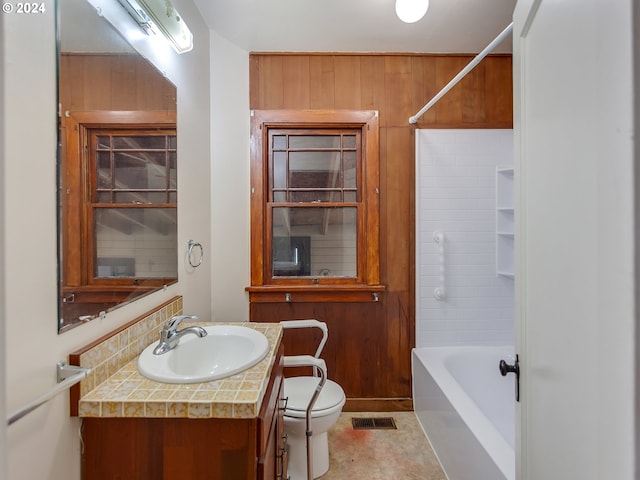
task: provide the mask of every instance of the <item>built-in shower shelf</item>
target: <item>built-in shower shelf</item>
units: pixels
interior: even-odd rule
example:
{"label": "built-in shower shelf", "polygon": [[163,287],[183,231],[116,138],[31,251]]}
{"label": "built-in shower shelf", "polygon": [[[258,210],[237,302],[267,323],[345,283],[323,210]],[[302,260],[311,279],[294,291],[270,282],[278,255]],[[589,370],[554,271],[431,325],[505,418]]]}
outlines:
{"label": "built-in shower shelf", "polygon": [[511,167],[499,167],[496,167],[496,275],[511,278],[515,278],[514,257],[515,206],[514,197],[514,169]]}
{"label": "built-in shower shelf", "polygon": [[515,274],[512,272],[506,272],[498,271],[497,274],[498,276],[502,276],[510,278],[515,278]]}

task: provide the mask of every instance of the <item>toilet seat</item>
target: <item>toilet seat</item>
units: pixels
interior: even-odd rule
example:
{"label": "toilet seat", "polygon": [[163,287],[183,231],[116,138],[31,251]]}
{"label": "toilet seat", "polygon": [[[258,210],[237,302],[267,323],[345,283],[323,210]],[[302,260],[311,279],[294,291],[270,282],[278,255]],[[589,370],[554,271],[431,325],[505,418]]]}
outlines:
{"label": "toilet seat", "polygon": [[[303,376],[286,378],[284,382],[284,396],[288,399],[285,412],[285,416],[296,418],[306,418],[306,410],[313,394],[320,380],[318,377]],[[336,383],[327,379],[315,403],[311,413],[311,417],[317,417],[329,415],[342,408],[346,400],[343,389]]]}

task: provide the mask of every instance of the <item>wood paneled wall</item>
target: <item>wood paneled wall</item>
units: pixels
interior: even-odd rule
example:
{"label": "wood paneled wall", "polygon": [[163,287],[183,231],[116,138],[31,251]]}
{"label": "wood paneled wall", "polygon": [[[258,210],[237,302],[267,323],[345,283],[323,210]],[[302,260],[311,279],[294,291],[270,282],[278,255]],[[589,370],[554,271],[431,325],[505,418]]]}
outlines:
{"label": "wood paneled wall", "polygon": [[[327,322],[330,334],[324,357],[327,362],[330,377],[342,385],[349,399],[346,409],[359,410],[411,408],[411,383],[410,350],[415,345],[414,280],[414,209],[414,128],[407,121],[460,71],[474,57],[465,55],[359,54],[254,54],[250,55],[250,105],[252,109],[335,109],[378,110],[380,115],[380,162],[381,180],[380,235],[381,279],[386,288],[379,303],[281,303],[253,303],[249,309],[253,321],[276,321],[299,318],[315,318]],[[512,56],[497,55],[487,57],[466,77],[420,119],[417,128],[512,128]],[[301,353],[308,345],[301,332],[290,331],[285,334],[285,354]]]}
{"label": "wood paneled wall", "polygon": [[138,55],[124,54],[64,54],[60,55],[59,74],[59,99],[63,111],[92,111],[96,110],[109,111],[176,111],[176,88],[146,60]]}

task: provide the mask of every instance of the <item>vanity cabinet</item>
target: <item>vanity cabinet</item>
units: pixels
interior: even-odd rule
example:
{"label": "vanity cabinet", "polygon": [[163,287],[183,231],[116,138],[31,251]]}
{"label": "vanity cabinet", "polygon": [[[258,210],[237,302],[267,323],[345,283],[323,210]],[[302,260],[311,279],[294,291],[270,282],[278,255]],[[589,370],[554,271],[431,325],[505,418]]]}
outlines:
{"label": "vanity cabinet", "polygon": [[82,419],[83,452],[82,457],[82,478],[86,480],[139,480],[143,479],[166,480],[286,480],[286,439],[283,432],[283,368],[282,364],[283,346],[279,345],[258,416],[253,418],[208,418],[86,417]]}

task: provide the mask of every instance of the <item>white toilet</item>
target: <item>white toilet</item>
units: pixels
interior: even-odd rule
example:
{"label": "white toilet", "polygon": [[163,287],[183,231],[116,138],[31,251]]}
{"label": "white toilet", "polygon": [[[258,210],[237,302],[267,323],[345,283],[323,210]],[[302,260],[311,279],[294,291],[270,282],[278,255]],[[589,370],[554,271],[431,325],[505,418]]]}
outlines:
{"label": "white toilet", "polygon": [[[288,475],[291,480],[308,480],[307,448],[306,417],[309,404],[321,380],[320,375],[284,378],[284,396],[287,400],[284,416],[284,427],[289,447],[288,464]],[[328,432],[338,419],[346,400],[343,389],[336,382],[326,379],[313,406],[310,417],[312,474],[313,478],[317,478],[325,474],[329,469]],[[296,366],[311,365],[323,369],[326,376],[326,367],[319,357],[327,338],[327,328],[325,323],[315,320],[296,320],[280,322],[284,328],[296,328],[317,327],[323,331],[323,336],[315,356],[307,356],[285,357],[285,366]]]}

